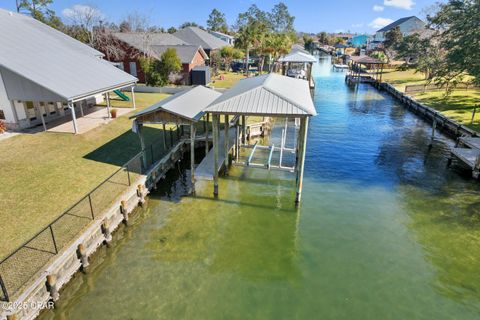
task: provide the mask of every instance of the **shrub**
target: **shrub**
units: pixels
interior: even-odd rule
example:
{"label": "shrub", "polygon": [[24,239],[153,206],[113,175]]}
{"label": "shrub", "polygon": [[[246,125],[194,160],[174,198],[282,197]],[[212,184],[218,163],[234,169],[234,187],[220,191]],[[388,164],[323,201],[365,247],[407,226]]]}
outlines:
{"label": "shrub", "polygon": [[5,132],[7,130],[6,125],[6,123],[5,122],[0,120],[0,134]]}

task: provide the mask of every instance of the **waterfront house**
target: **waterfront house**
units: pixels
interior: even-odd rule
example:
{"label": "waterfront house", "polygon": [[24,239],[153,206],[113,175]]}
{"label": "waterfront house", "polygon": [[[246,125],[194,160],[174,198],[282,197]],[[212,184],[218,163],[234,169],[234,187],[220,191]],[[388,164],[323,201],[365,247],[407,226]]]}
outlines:
{"label": "waterfront house", "polygon": [[162,54],[169,48],[174,48],[182,64],[182,69],[177,80],[178,83],[187,85],[191,83],[191,72],[195,67],[204,66],[209,58],[201,46],[190,44],[168,33],[157,33],[146,35],[142,33],[131,33],[114,33],[113,36],[119,40],[117,44],[123,52],[121,61],[112,61],[119,67],[134,76],[138,78],[140,82],[145,82],[145,75],[140,66],[139,60],[141,57],[148,56],[156,59],[160,59]]}
{"label": "waterfront house", "polygon": [[235,39],[233,36],[223,33],[216,31],[209,31],[209,33],[218,38],[228,43],[228,44],[233,46],[235,41]]}
{"label": "waterfront house", "polygon": [[72,118],[73,132],[77,132],[76,118],[98,103],[107,93],[124,88],[133,88],[138,79],[111,65],[103,59],[102,53],[30,17],[0,9],[0,120],[6,122],[8,128],[15,129],[22,129],[40,125],[46,130],[46,123],[68,116]]}
{"label": "waterfront house", "polygon": [[350,42],[351,45],[356,48],[360,48],[365,46],[368,44],[370,37],[369,35],[364,34],[360,35],[354,35]]}
{"label": "waterfront house", "polygon": [[204,30],[197,27],[187,27],[177,31],[173,35],[189,44],[198,46],[202,47],[205,52],[209,57],[211,51],[220,49],[226,46],[231,46],[228,42],[222,40]]}
{"label": "waterfront house", "polygon": [[385,37],[386,33],[399,26],[401,32],[403,36],[407,36],[425,29],[426,25],[422,20],[415,16],[411,16],[409,17],[402,18],[384,27],[377,31],[374,37],[374,41],[381,42],[385,41]]}

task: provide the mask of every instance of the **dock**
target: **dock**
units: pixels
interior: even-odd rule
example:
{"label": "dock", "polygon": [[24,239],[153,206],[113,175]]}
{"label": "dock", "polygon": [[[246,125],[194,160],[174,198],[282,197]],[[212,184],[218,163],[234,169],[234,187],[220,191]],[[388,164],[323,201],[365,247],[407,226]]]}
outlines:
{"label": "dock", "polygon": [[[214,177],[214,171],[213,167],[214,157],[214,152],[213,147],[197,167],[195,171],[195,177],[199,180],[204,180],[213,181]],[[224,154],[226,154],[224,145],[225,135],[222,129],[219,135],[219,154],[218,158],[219,164],[219,170],[224,164],[226,159]],[[229,128],[228,140],[229,138],[228,145],[229,151],[234,147],[235,143],[236,132],[235,128]]]}
{"label": "dock", "polygon": [[459,138],[455,147],[451,151],[451,155],[449,159],[449,165],[451,164],[453,159],[455,159],[464,165],[472,170],[472,177],[476,179],[480,178],[480,137],[462,137]]}

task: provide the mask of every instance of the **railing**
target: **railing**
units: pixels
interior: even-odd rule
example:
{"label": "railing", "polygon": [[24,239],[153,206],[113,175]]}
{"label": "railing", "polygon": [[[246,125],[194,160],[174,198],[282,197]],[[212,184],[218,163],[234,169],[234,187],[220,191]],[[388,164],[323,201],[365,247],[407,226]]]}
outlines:
{"label": "railing", "polygon": [[452,89],[455,90],[463,90],[480,89],[480,87],[474,84],[470,83],[466,83],[462,82],[462,83],[451,84],[445,83],[447,84],[436,84],[414,85],[407,85],[405,88],[405,93],[415,93],[422,92],[422,93],[430,91],[436,91]]}
{"label": "railing", "polygon": [[[125,189],[134,184],[147,169],[156,162],[164,157],[167,153],[181,138],[180,130],[170,130],[164,133],[170,136],[164,140],[160,138],[158,142],[150,145],[135,156],[57,218],[0,262],[0,301],[11,301],[40,269],[46,265],[48,261],[77,237],[79,233],[111,206],[118,197]],[[203,123],[198,123],[199,131],[203,132]]]}

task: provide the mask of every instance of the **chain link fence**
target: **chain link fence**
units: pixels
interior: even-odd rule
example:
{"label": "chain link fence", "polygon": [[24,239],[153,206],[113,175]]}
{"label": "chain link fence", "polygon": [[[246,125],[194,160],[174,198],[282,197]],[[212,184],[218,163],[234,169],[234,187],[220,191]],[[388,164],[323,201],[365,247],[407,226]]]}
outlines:
{"label": "chain link fence", "polygon": [[405,88],[405,93],[423,93],[431,91],[437,91],[446,90],[446,91],[450,89],[455,90],[467,90],[480,89],[480,87],[474,84],[470,83],[460,82],[462,83],[448,84],[449,83],[443,84],[437,84],[407,85]]}
{"label": "chain link fence", "polygon": [[166,155],[168,151],[181,139],[182,132],[178,130],[170,130],[167,134],[168,138],[166,146],[162,140],[151,144],[110,176],[84,197],[20,247],[0,262],[0,301],[12,301],[22,290],[27,285],[29,280],[53,257],[76,238],[87,226],[113,204],[116,199],[130,186],[134,184],[149,167]]}

